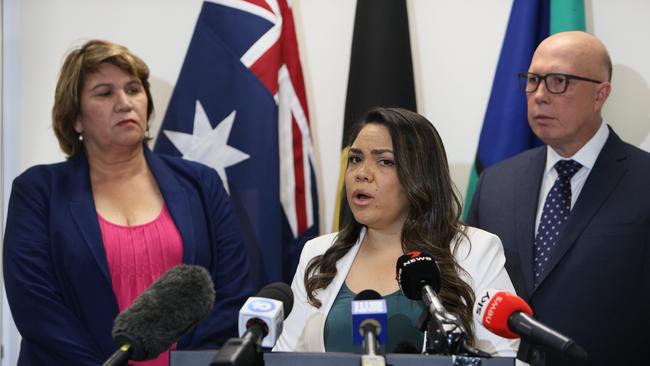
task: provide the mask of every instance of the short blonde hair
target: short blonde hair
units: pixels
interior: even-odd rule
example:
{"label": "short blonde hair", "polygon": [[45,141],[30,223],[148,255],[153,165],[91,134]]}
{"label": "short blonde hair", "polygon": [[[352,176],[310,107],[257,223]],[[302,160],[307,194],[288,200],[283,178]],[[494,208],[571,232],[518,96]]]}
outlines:
{"label": "short blonde hair", "polygon": [[[76,157],[83,148],[83,144],[74,128],[75,123],[80,112],[80,98],[86,76],[91,73],[95,72],[102,63],[109,63],[118,67],[127,73],[138,78],[143,85],[147,98],[147,121],[153,112],[153,105],[148,78],[150,73],[147,65],[138,57],[132,53],[125,47],[111,42],[100,40],[90,40],[83,45],[70,51],[61,68],[55,92],[55,98],[52,110],[52,125],[60,146],[69,159]],[[144,144],[149,140],[145,139]]]}

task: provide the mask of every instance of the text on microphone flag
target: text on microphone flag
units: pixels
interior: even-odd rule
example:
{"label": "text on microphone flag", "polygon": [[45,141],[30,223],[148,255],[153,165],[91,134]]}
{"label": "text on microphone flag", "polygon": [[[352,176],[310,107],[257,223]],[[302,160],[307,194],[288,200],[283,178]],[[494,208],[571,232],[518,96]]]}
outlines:
{"label": "text on microphone flag", "polygon": [[353,301],[351,302],[352,310],[352,314],[361,314],[382,313],[386,313],[387,311],[386,301],[382,299],[380,300],[373,300]]}
{"label": "text on microphone flag", "polygon": [[508,319],[514,312],[520,311],[532,316],[532,310],[528,304],[520,298],[512,293],[495,289],[489,289],[483,291],[477,296],[474,307],[474,313],[480,320],[482,325],[493,332],[496,331],[498,335],[508,338],[518,338],[519,336],[508,327]]}

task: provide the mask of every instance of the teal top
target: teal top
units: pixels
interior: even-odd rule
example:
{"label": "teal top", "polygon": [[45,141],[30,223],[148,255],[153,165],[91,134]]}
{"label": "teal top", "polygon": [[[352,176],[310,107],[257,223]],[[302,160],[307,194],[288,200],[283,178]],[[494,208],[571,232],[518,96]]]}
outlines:
{"label": "teal top", "polygon": [[[417,350],[421,350],[423,341],[423,333],[418,330],[416,325],[418,319],[424,310],[424,306],[421,301],[413,301],[408,298],[399,290],[384,297],[387,306],[388,332],[386,345],[380,348],[382,352],[393,353],[397,345],[406,341],[415,346]],[[324,335],[325,351],[330,352],[341,352],[362,353],[362,345],[353,345],[353,331],[352,327],[351,302],[356,295],[344,282],[327,316],[324,329]]]}

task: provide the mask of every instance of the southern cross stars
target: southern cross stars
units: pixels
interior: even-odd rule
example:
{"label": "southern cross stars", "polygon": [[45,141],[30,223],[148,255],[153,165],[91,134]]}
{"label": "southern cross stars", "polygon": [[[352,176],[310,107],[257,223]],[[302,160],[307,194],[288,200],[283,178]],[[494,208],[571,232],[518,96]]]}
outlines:
{"label": "southern cross stars", "polygon": [[213,128],[201,103],[197,99],[194,120],[193,133],[191,134],[168,130],[163,130],[166,136],[182,154],[184,159],[200,162],[213,168],[217,171],[222,181],[227,192],[229,193],[229,187],[225,169],[230,166],[237,164],[249,158],[249,155],[228,145],[227,142],[235,119],[236,111],[232,111],[228,116]]}

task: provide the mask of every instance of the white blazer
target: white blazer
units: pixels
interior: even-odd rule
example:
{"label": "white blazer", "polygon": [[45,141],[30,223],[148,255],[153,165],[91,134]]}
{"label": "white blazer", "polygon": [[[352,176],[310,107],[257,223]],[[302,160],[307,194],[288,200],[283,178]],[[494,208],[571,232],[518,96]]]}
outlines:
{"label": "white blazer", "polygon": [[[309,241],[305,245],[291,286],[294,296],[294,303],[292,311],[284,322],[282,333],[272,351],[325,352],[323,335],[325,322],[328,313],[346,277],[366,232],[364,228],[354,246],[336,263],[337,273],[327,288],[317,291],[315,295],[321,302],[321,308],[313,307],[308,301],[304,284],[304,274],[307,265],[312,258],[323,253],[334,243],[337,233],[327,234]],[[501,241],[497,236],[476,228],[468,227],[467,233],[470,240],[463,239],[459,242],[454,255],[457,262],[467,273],[459,273],[460,277],[473,289],[475,295],[482,290],[490,287],[516,293],[504,266],[505,258]],[[496,356],[515,357],[519,341],[502,338],[491,333],[480,324],[480,320],[474,317],[475,345],[482,350]]]}

